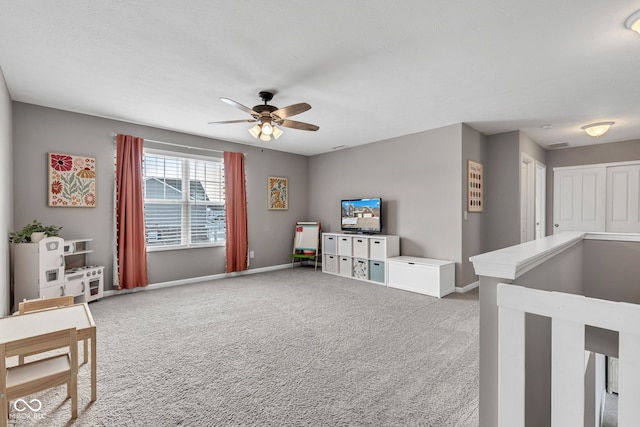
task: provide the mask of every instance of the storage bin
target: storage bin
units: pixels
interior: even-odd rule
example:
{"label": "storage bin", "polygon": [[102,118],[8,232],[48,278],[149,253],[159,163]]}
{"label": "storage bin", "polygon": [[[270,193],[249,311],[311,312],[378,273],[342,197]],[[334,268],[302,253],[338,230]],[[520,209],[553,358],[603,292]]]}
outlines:
{"label": "storage bin", "polygon": [[324,270],[325,272],[334,273],[338,273],[338,257],[335,255],[331,255],[325,254],[324,258],[323,256]]}
{"label": "storage bin", "polygon": [[383,261],[369,260],[369,280],[377,282],[383,284],[385,283],[385,262]]}
{"label": "storage bin", "polygon": [[352,256],[352,240],[351,236],[344,236],[342,235],[338,237],[338,254],[341,255],[348,256]]}
{"label": "storage bin", "polygon": [[323,240],[323,252],[326,253],[333,254],[337,254],[337,236],[335,235],[325,234]]}
{"label": "storage bin", "polygon": [[351,258],[342,256],[340,257],[339,258],[339,266],[338,273],[345,276],[350,277],[352,272]]}
{"label": "storage bin", "polygon": [[352,237],[352,248],[354,257],[359,258],[365,259],[369,258],[368,238],[364,237]]}
{"label": "storage bin", "polygon": [[376,260],[383,261],[387,259],[386,239],[370,238],[369,241],[369,256],[368,258]]}
{"label": "storage bin", "polygon": [[363,259],[353,259],[353,272],[352,276],[359,279],[368,280],[369,275],[368,274],[368,264],[367,260]]}

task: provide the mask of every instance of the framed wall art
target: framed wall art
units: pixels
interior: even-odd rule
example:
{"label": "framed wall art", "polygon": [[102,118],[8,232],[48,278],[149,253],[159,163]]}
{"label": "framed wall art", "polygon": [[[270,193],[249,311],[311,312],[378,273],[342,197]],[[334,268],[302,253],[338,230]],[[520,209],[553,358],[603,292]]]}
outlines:
{"label": "framed wall art", "polygon": [[96,207],[96,159],[93,157],[81,156],[57,153],[48,153],[48,205],[54,207]]}
{"label": "framed wall art", "polygon": [[288,210],[288,179],[283,177],[276,177],[268,176],[268,210]]}
{"label": "framed wall art", "polygon": [[467,186],[468,194],[468,212],[483,212],[484,203],[483,198],[483,194],[484,190],[483,185],[483,165],[478,162],[468,160],[468,188]]}

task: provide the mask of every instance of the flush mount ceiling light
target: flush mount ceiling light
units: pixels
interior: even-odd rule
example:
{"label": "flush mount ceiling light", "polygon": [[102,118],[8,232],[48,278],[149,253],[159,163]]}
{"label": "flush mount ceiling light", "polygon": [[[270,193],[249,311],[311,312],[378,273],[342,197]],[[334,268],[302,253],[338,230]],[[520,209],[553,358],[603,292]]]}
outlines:
{"label": "flush mount ceiling light", "polygon": [[625,22],[625,26],[631,30],[640,33],[640,10],[638,10],[629,17]]}
{"label": "flush mount ceiling light", "polygon": [[614,122],[610,121],[608,122],[603,122],[595,123],[587,125],[580,127],[590,136],[595,137],[599,137],[605,134],[614,123]]}

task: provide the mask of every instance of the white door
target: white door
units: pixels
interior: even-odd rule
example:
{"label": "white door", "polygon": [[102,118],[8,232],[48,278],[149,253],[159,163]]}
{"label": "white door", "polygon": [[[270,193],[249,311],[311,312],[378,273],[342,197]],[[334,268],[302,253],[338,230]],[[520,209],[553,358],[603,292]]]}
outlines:
{"label": "white door", "polygon": [[640,182],[640,165],[629,165],[625,166],[617,166],[607,168],[607,210],[606,231],[611,232],[627,232],[636,233],[640,232],[639,202]]}
{"label": "white door", "polygon": [[606,167],[600,166],[598,167],[590,167],[570,169],[558,168],[554,170],[554,204],[553,208],[554,226],[554,234],[564,231],[572,230],[579,231],[605,231],[606,193]]}

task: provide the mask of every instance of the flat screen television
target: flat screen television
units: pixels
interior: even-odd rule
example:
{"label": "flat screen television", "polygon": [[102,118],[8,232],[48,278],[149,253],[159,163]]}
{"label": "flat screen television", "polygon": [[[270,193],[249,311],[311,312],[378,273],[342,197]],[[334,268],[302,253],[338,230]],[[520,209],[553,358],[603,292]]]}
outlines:
{"label": "flat screen television", "polygon": [[368,234],[374,234],[381,233],[382,229],[382,198],[369,198],[349,199],[341,201],[341,231],[346,232]]}

